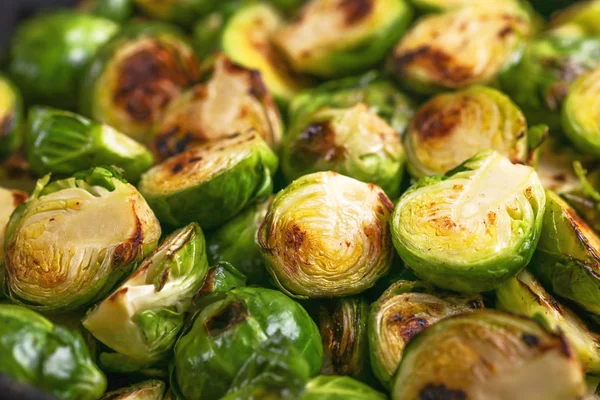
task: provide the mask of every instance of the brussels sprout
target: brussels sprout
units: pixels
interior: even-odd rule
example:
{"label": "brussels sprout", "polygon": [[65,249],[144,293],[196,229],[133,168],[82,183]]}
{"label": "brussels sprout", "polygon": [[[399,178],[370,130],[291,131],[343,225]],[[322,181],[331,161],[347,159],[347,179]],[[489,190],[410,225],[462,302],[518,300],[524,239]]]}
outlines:
{"label": "brussels sprout", "polygon": [[405,346],[415,335],[442,319],[450,316],[483,308],[483,302],[479,295],[469,296],[437,291],[430,284],[420,281],[415,282],[400,280],[390,286],[372,306],[369,322],[369,337],[371,365],[376,376],[385,387],[390,388],[392,377],[401,360]]}
{"label": "brussels sprout", "polygon": [[255,130],[242,134],[235,134],[221,140],[208,142],[172,157],[143,174],[139,187],[140,191],[154,210],[162,223],[177,227],[196,221],[205,229],[215,228],[239,213],[244,207],[271,194],[272,190],[272,176],[277,169],[278,159],[265,142]]}
{"label": "brussels sprout", "polygon": [[118,25],[112,21],[100,17],[68,11],[59,11],[34,17],[21,25],[13,37],[8,68],[10,74],[28,102],[37,103],[64,108],[76,107],[79,84],[84,69],[98,51],[117,31]]}
{"label": "brussels sprout", "polygon": [[206,275],[202,286],[196,296],[196,299],[214,293],[226,293],[235,288],[246,286],[246,276],[233,266],[230,262],[220,261],[217,264],[209,269]]}
{"label": "brussels sprout", "polygon": [[587,373],[600,373],[600,336],[589,329],[586,325],[573,311],[557,302],[527,271],[523,271],[517,276],[511,279],[496,289],[497,300],[496,305],[498,309],[523,315],[533,318],[543,317],[546,323],[554,330],[559,330],[564,333],[576,352]]}
{"label": "brussels sprout", "polygon": [[578,2],[554,15],[550,22],[551,29],[561,29],[566,27],[572,29],[582,35],[600,35],[600,26],[598,22],[600,19],[600,0],[591,0],[587,1]]}
{"label": "brussels sprout", "polygon": [[107,387],[106,378],[93,362],[80,335],[67,329],[54,325],[44,317],[21,306],[9,305],[0,305],[0,374],[9,375],[17,381],[31,385],[60,399],[87,400],[95,400],[101,397]]}
{"label": "brussels sprout", "polygon": [[340,297],[359,293],[373,286],[376,281],[387,273],[393,257],[390,233],[388,224],[393,205],[381,189],[373,184],[367,184],[330,171],[306,175],[295,181],[276,195],[265,220],[259,229],[258,241],[263,253],[267,269],[280,289],[286,293],[297,298]]}
{"label": "brussels sprout", "polygon": [[386,400],[387,398],[384,394],[379,392],[363,383],[346,376],[318,376],[308,382],[305,388],[304,395],[300,398],[303,400],[346,400],[350,399],[355,400]]}
{"label": "brussels sprout", "polygon": [[225,394],[236,375],[253,352],[272,335],[280,335],[290,340],[308,362],[312,376],[320,370],[322,359],[322,349],[318,329],[306,311],[298,304],[280,292],[262,288],[236,288],[227,293],[213,296],[214,301],[203,308],[198,314],[190,330],[181,337],[175,347],[174,372],[174,380],[184,397],[188,400],[204,399],[203,400],[217,399]]}
{"label": "brussels sprout", "polygon": [[593,179],[596,187],[600,187],[600,169],[596,169],[589,175],[593,178],[588,178],[586,170],[582,167],[581,163],[578,161],[574,163],[575,174],[580,178],[581,187],[570,192],[562,193],[562,197],[567,201],[586,222],[593,229],[597,232],[600,232],[600,193],[592,184],[590,179]]}
{"label": "brussels sprout", "polygon": [[501,71],[517,61],[524,43],[530,32],[529,19],[525,12],[520,13],[509,7],[491,7],[486,3],[479,6],[472,6],[436,15],[422,17],[402,39],[393,52],[390,64],[391,69],[401,83],[418,92],[430,93],[445,89],[460,89],[475,84],[491,83]]}
{"label": "brussels sprout", "polygon": [[[204,236],[198,224],[190,224],[167,237],[162,243],[140,266],[134,274],[99,305],[91,309],[83,320],[83,325],[100,341],[127,359],[139,364],[141,368],[149,367],[157,362],[165,359],[175,344],[177,337],[183,326],[186,314],[194,296],[201,287],[209,268],[206,253]],[[109,356],[111,361],[121,357]]]}
{"label": "brussels sprout", "polygon": [[134,15],[134,6],[131,0],[84,0],[82,4],[78,7],[83,11],[89,12],[95,15],[110,19],[116,22],[123,23]]}
{"label": "brussels sprout", "polygon": [[536,168],[542,183],[546,189],[562,194],[575,191],[581,189],[581,182],[573,168],[573,163],[577,160],[588,161],[593,162],[593,159],[589,159],[574,149],[565,141],[560,138],[550,137],[544,143],[541,148],[539,160]]}
{"label": "brussels sprout", "polygon": [[107,125],[97,124],[84,117],[70,112],[43,107],[35,107],[29,110],[26,148],[27,156],[31,169],[40,175],[50,172],[65,175],[70,175],[82,170],[99,165],[117,165],[123,169],[123,176],[130,181],[138,181],[141,174],[153,165],[153,157],[149,150],[137,142]]}
{"label": "brussels sprout", "polygon": [[546,287],[554,294],[572,300],[593,313],[600,314],[600,239],[566,202],[553,192],[547,191],[546,196],[547,200],[542,232],[537,249],[528,267],[541,282]]}
{"label": "brussels sprout", "polygon": [[494,89],[480,86],[475,86],[461,91],[439,95],[434,97],[418,109],[404,137],[404,144],[407,154],[409,172],[416,177],[444,174],[481,150],[494,149],[515,163],[525,163],[528,154],[527,139],[527,124],[524,116],[514,103],[504,94]]}
{"label": "brussels sprout", "polygon": [[513,164],[506,158],[494,151],[485,151],[477,154],[446,175],[423,178],[402,196],[396,206],[391,219],[392,236],[396,249],[404,262],[421,278],[429,281],[442,288],[464,292],[481,292],[493,289],[516,274],[526,266],[532,256],[540,236],[545,205],[545,193],[537,174],[531,167]]}
{"label": "brussels sprout", "polygon": [[107,123],[122,132],[140,141],[148,139],[154,124],[159,121],[165,108],[187,88],[199,79],[198,61],[191,46],[177,29],[155,22],[132,23],[118,33],[98,54],[87,70],[83,81],[80,108],[83,113],[98,121]]}
{"label": "brussels sprout", "polygon": [[369,111],[367,105],[360,103],[348,108],[335,108],[323,107],[315,112],[296,119],[285,136],[282,151],[282,170],[288,182],[312,172],[332,170],[364,182],[371,182],[378,185],[391,197],[397,197],[400,193],[400,187],[404,170],[405,156],[400,137],[395,130],[382,119]]}
{"label": "brussels sprout", "polygon": [[99,167],[77,174],[73,177],[49,183],[49,175],[39,181],[29,201],[20,206],[13,214],[9,223],[6,236],[6,288],[12,300],[42,311],[65,311],[82,308],[100,299],[109,292],[117,281],[128,274],[142,257],[156,247],[161,231],[159,224],[147,203],[135,188],[121,179],[117,172]]}
{"label": "brussels sprout", "polygon": [[310,81],[292,72],[271,43],[272,37],[283,22],[282,18],[275,9],[264,3],[259,3],[241,8],[228,22],[223,32],[222,45],[225,52],[233,61],[250,69],[259,70],[267,87],[279,103],[286,104],[298,93],[310,86]]}
{"label": "brussels sprout", "polygon": [[211,264],[221,261],[226,261],[230,262],[246,275],[251,283],[257,284],[264,283],[268,276],[260,248],[257,241],[257,232],[265,217],[272,201],[272,196],[265,201],[249,206],[235,217],[207,235],[207,247],[208,257]]}
{"label": "brussels sprout", "polygon": [[106,393],[101,400],[162,400],[166,389],[165,383],[159,380],[148,380],[130,386]]}
{"label": "brussels sprout", "polygon": [[299,18],[283,25],[275,31],[273,38],[274,43],[284,54],[294,70],[327,78],[361,72],[381,61],[406,30],[412,18],[412,11],[404,0],[383,0],[375,1],[353,0],[310,0],[304,7]]}
{"label": "brussels sprout", "polygon": [[600,66],[594,70],[581,75],[571,86],[562,109],[562,126],[565,133],[579,151],[586,153],[591,154],[597,157],[600,156],[600,114],[598,111],[600,108]]}
{"label": "brussels sprout", "polygon": [[214,9],[218,2],[211,0],[136,0],[132,0],[144,13],[153,18],[172,22],[187,26],[191,25],[199,18],[209,13]]}
{"label": "brussels sprout", "polygon": [[248,0],[230,0],[222,4],[210,13],[196,21],[193,27],[192,34],[192,40],[198,56],[202,58],[210,56],[215,51],[221,50],[222,46],[222,36],[228,21]]}
{"label": "brussels sprout", "polygon": [[0,158],[11,154],[21,145],[21,125],[23,117],[23,105],[21,96],[19,91],[8,78],[0,74]]}
{"label": "brussels sprout", "polygon": [[260,75],[257,71],[245,69],[233,63],[225,56],[219,56],[214,65],[212,78],[207,82],[197,85],[172,102],[155,128],[155,132],[152,144],[153,150],[163,159],[183,151],[198,143],[219,139],[235,133],[242,133],[252,129],[256,130],[270,146],[276,148],[282,136],[282,124],[278,110],[270,95],[265,88]]}
{"label": "brussels sprout", "polygon": [[569,344],[562,334],[549,331],[533,320],[491,310],[464,314],[442,320],[410,341],[404,352],[404,356],[393,381],[392,400],[435,399],[459,399],[480,400],[492,398],[500,400],[531,400],[535,399],[556,400],[579,399],[586,391],[582,369]]}

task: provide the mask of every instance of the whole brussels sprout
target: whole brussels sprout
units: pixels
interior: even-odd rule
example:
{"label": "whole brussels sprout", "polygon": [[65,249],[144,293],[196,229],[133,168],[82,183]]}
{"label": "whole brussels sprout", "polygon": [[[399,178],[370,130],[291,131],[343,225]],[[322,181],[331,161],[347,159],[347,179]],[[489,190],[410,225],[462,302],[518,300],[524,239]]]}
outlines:
{"label": "whole brussels sprout", "polygon": [[136,6],[149,16],[153,18],[176,23],[181,25],[188,26],[195,22],[199,18],[211,12],[219,2],[212,0],[166,0],[161,1],[153,0],[133,0]]}
{"label": "whole brussels sprout", "polygon": [[531,400],[535,399],[556,400],[578,399],[587,391],[581,366],[570,345],[562,334],[549,331],[536,321],[496,311],[489,310],[464,314],[442,320],[411,340],[405,350],[403,359],[394,377],[392,396],[393,400],[439,399],[461,399],[478,400],[489,399],[491,394],[497,400]]}
{"label": "whole brussels sprout", "polygon": [[558,296],[569,299],[595,314],[600,314],[600,273],[598,269],[600,265],[600,238],[576,213],[566,202],[553,192],[547,191],[546,196],[547,200],[542,232],[536,251],[528,267],[544,286]]}
{"label": "whole brussels sprout", "polygon": [[401,40],[393,52],[390,63],[391,69],[401,83],[418,92],[429,93],[447,89],[462,89],[474,84],[484,84],[492,82],[503,69],[518,61],[525,39],[529,36],[531,28],[526,12],[518,12],[512,7],[491,7],[487,2],[436,15],[425,16],[416,23]]}
{"label": "whole brussels sprout", "polygon": [[134,15],[134,5],[131,0],[85,0],[80,4],[79,9],[83,11],[89,12],[95,15],[109,19],[119,23],[123,23]]}
{"label": "whole brussels sprout", "polygon": [[166,109],[162,118],[155,128],[152,147],[161,160],[183,151],[198,143],[219,139],[235,133],[242,133],[252,129],[256,130],[270,146],[276,149],[282,135],[282,124],[278,110],[257,71],[246,69],[235,64],[225,56],[219,56],[215,62],[210,80],[195,86],[172,102]]}
{"label": "whole brussels sprout", "polygon": [[39,314],[24,307],[12,305],[0,305],[0,340],[2,351],[0,351],[0,374],[7,374],[19,382],[31,385],[60,399],[69,400],[95,400],[100,398],[105,391],[107,383],[105,377],[92,360],[81,336],[75,332],[53,324]]}
{"label": "whole brussels sprout", "polygon": [[389,225],[389,220],[393,205],[381,189],[373,184],[368,184],[328,171],[306,175],[295,181],[276,195],[265,220],[258,231],[258,239],[268,270],[277,286],[287,294],[299,298],[339,297],[357,294],[373,286],[378,279],[387,273],[393,256]]}
{"label": "whole brussels sprout", "polygon": [[437,95],[418,109],[403,139],[407,155],[409,172],[416,178],[445,173],[480,151],[490,149],[494,149],[515,163],[525,163],[528,155],[527,136],[527,124],[524,116],[515,104],[504,94],[494,89],[480,86],[476,86],[460,91]]}
{"label": "whole brussels sprout", "polygon": [[353,0],[309,0],[302,10],[299,18],[283,25],[274,32],[273,39],[275,44],[283,53],[294,70],[327,78],[358,73],[373,66],[382,60],[400,38],[407,28],[412,18],[412,10],[404,0],[381,0],[375,1]]}
{"label": "whole brussels sprout", "polygon": [[285,136],[282,148],[282,170],[288,182],[310,173],[320,171],[334,171],[361,181],[374,183],[382,188],[390,198],[399,197],[404,167],[405,155],[400,136],[395,130],[382,119],[370,111],[366,104],[360,103],[348,108],[330,108],[325,106],[314,112],[294,120]]}
{"label": "whole brussels sprout", "polygon": [[7,229],[6,240],[6,292],[12,300],[41,311],[65,311],[82,308],[104,297],[122,277],[128,275],[140,259],[156,247],[161,233],[161,228],[151,209],[136,188],[122,180],[117,171],[98,167],[76,174],[70,178],[49,183],[49,175],[39,181],[29,201],[23,204],[13,213]]}
{"label": "whole brussels sprout", "polygon": [[463,292],[481,292],[493,289],[522,270],[528,263],[532,256],[540,236],[545,207],[545,193],[537,174],[531,167],[513,164],[505,157],[494,151],[485,151],[477,154],[444,176],[435,176],[421,179],[399,199],[391,219],[392,239],[401,258],[418,276],[442,288]]}
{"label": "whole brussels sprout", "polygon": [[572,32],[581,35],[600,35],[600,26],[598,22],[600,19],[600,0],[590,0],[586,1],[581,1],[574,4],[567,8],[562,10],[554,15],[550,22],[550,27],[554,30],[562,30],[566,28]]}
{"label": "whole brussels sprout", "polygon": [[28,120],[28,128],[26,134],[26,148],[27,158],[32,170],[40,175],[50,172],[65,175],[70,175],[82,170],[88,169],[98,165],[117,165],[123,169],[123,176],[130,181],[137,182],[141,174],[152,166],[154,159],[149,150],[134,140],[107,125],[95,123],[86,118],[71,112],[44,107],[34,107],[29,111]]}
{"label": "whole brussels sprout", "polygon": [[175,346],[174,366],[172,379],[187,400],[208,400],[221,398],[227,391],[237,374],[251,355],[271,336],[280,335],[290,340],[308,362],[310,374],[316,374],[320,369],[323,355],[318,329],[306,311],[297,303],[278,291],[255,287],[233,289],[225,294],[212,295],[212,302],[199,311],[189,331],[183,334]]}
{"label": "whole brussels sprout", "polygon": [[91,15],[64,10],[45,14],[32,18],[21,25],[13,37],[10,52],[9,73],[29,103],[38,103],[63,108],[74,108],[77,103],[79,84],[84,70],[99,50],[118,30],[118,25],[111,20]]}
{"label": "whole brussels sprout", "polygon": [[496,289],[496,305],[498,309],[534,318],[542,317],[547,325],[552,329],[562,331],[573,347],[587,373],[598,373],[600,369],[600,336],[588,328],[586,324],[572,311],[555,300],[535,279],[528,271],[523,271]]}
{"label": "whole brussels sprout", "polygon": [[162,400],[165,393],[166,387],[165,383],[159,380],[149,380],[134,384],[130,386],[106,393],[101,400]]}
{"label": "whole brussels sprout", "polygon": [[597,157],[600,156],[600,113],[598,113],[600,106],[600,65],[597,68],[580,76],[570,87],[569,92],[564,102],[562,110],[562,126],[565,133],[579,151],[593,155]]}
{"label": "whole brussels sprout", "polygon": [[379,392],[365,384],[352,378],[345,376],[317,376],[308,382],[301,400],[346,400],[350,399],[355,400],[386,400],[387,398],[384,394]]}
{"label": "whole brussels sprout", "polygon": [[177,227],[196,221],[205,229],[215,228],[239,213],[244,207],[271,194],[272,190],[272,178],[278,166],[278,158],[255,130],[240,134],[234,134],[220,140],[204,143],[172,157],[151,169],[142,176],[139,189],[155,212],[161,222],[167,225]]}
{"label": "whole brussels sprout", "polygon": [[369,321],[369,338],[371,365],[376,376],[386,388],[390,387],[393,375],[401,361],[406,344],[417,334],[446,317],[483,308],[483,302],[481,296],[477,295],[466,296],[437,290],[425,282],[400,280],[390,286],[372,306]]}
{"label": "whole brussels sprout", "polygon": [[197,291],[202,287],[208,268],[204,236],[199,226],[193,223],[171,234],[161,244],[139,267],[135,273],[102,302],[90,310],[83,320],[83,325],[101,342],[118,353],[109,353],[100,355],[100,362],[114,370],[123,365],[129,366],[133,364],[141,369],[149,367],[166,358],[172,349],[183,326],[187,312]]}
{"label": "whole brussels sprout", "polygon": [[130,23],[124,28],[104,46],[86,71],[82,85],[80,108],[82,113],[96,120],[107,124],[139,141],[147,140],[155,123],[159,120],[168,104],[199,79],[199,66],[192,47],[176,28],[156,22]]}
{"label": "whole brussels sprout", "polygon": [[23,118],[23,104],[20,92],[16,86],[6,77],[0,74],[0,158],[10,155],[17,150],[21,143],[21,126]]}
{"label": "whole brussels sprout", "polygon": [[22,191],[7,189],[0,187],[0,300],[3,296],[4,276],[4,262],[5,258],[4,249],[5,235],[6,227],[13,212],[18,206],[27,200],[28,195]]}

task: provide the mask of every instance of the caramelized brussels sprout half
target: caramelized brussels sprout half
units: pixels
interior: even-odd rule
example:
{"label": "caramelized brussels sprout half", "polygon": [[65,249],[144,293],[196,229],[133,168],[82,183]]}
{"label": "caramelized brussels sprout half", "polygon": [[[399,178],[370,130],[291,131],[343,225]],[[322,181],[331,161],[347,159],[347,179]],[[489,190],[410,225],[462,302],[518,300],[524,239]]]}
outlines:
{"label": "caramelized brussels sprout half", "polygon": [[540,236],[545,207],[545,193],[537,174],[531,167],[513,164],[505,157],[494,151],[483,151],[469,159],[445,176],[435,176],[421,179],[399,199],[391,219],[392,238],[397,251],[402,259],[418,276],[442,288],[463,292],[481,292],[493,289],[522,270],[529,262]]}
{"label": "caramelized brussels sprout half", "polygon": [[80,107],[81,112],[95,120],[107,124],[139,141],[148,141],[154,124],[158,122],[168,104],[199,79],[199,66],[192,47],[177,29],[157,22],[131,23],[119,32],[98,54],[87,70],[83,80]]}
{"label": "caramelized brussels sprout half", "polygon": [[320,171],[335,171],[363,182],[371,182],[381,187],[392,198],[399,196],[404,167],[405,155],[400,136],[395,130],[382,119],[370,111],[366,104],[361,103],[347,108],[335,108],[323,107],[311,114],[307,114],[293,122],[285,136],[282,148],[282,170],[288,182],[310,173]]}
{"label": "caramelized brussels sprout half", "polygon": [[365,384],[352,378],[345,376],[317,376],[308,382],[301,400],[346,400],[350,399],[355,400],[383,400],[387,399],[386,395],[377,391]]}
{"label": "caramelized brussels sprout half", "polygon": [[153,165],[154,158],[148,149],[134,140],[107,125],[95,123],[85,117],[66,111],[43,107],[33,107],[29,112],[26,139],[26,153],[31,169],[40,175],[50,172],[65,175],[70,175],[82,170],[88,169],[98,165],[117,165],[123,169],[123,176],[130,181],[137,182],[141,174]]}
{"label": "caramelized brussels sprout half", "polygon": [[246,69],[235,64],[225,56],[219,56],[216,61],[209,81],[195,86],[172,102],[155,128],[151,147],[160,158],[164,159],[181,152],[199,143],[223,138],[236,133],[242,133],[255,129],[271,147],[276,148],[282,136],[282,123],[276,106],[264,85],[259,72]]}
{"label": "caramelized brussels sprout half", "polygon": [[23,104],[20,92],[16,86],[4,75],[0,74],[0,159],[13,153],[21,145],[21,126],[23,118]]}
{"label": "caramelized brussels sprout half", "polygon": [[404,0],[309,0],[302,10],[299,18],[285,24],[275,31],[273,41],[284,54],[294,70],[327,78],[358,73],[373,66],[382,60],[405,32],[412,18],[412,10]]}
{"label": "caramelized brussels sprout half", "polygon": [[295,181],[276,195],[265,220],[258,231],[258,239],[268,270],[277,286],[287,294],[299,298],[339,297],[357,294],[373,286],[378,279],[387,273],[393,256],[389,226],[389,220],[393,205],[381,189],[373,184],[367,184],[333,172],[328,171],[306,175]]}
{"label": "caramelized brussels sprout half", "polygon": [[419,281],[410,281],[400,280],[390,286],[372,306],[369,322],[369,337],[371,365],[376,376],[386,388],[390,387],[393,375],[401,361],[406,344],[417,334],[442,319],[450,316],[483,308],[483,302],[480,295],[463,295],[435,290],[432,285]]}
{"label": "caramelized brussels sprout half", "polygon": [[159,380],[149,380],[134,384],[130,386],[106,393],[101,400],[164,400],[163,396],[164,396],[166,388],[165,383]]}
{"label": "caramelized brussels sprout half", "polygon": [[570,345],[562,334],[549,331],[533,320],[491,310],[470,313],[444,319],[414,338],[405,349],[404,356],[393,381],[392,400],[438,399],[442,398],[484,400],[491,394],[498,400],[530,400],[534,399],[557,400],[578,399],[586,393],[585,381],[581,366]]}
{"label": "caramelized brussels sprout half", "polygon": [[527,134],[527,124],[524,116],[515,104],[504,94],[494,89],[480,86],[475,86],[464,90],[440,95],[434,97],[418,109],[403,139],[407,155],[409,172],[415,177],[444,174],[475,154],[483,150],[494,149],[515,163],[525,163],[528,155]]}
{"label": "caramelized brussels sprout half", "polygon": [[110,20],[96,16],[69,11],[56,11],[31,18],[20,26],[13,37],[9,53],[9,73],[29,104],[43,104],[63,108],[74,108],[77,103],[79,84],[85,68],[99,50],[118,30],[118,25]]}
{"label": "caramelized brussels sprout half", "polygon": [[117,172],[103,168],[97,167],[69,178],[49,183],[49,175],[39,181],[29,201],[23,204],[13,213],[7,229],[6,240],[6,287],[8,296],[14,301],[41,311],[65,311],[82,308],[104,297],[122,277],[127,276],[140,259],[156,247],[161,233],[161,228],[151,209],[136,188],[122,180]]}
{"label": "caramelized brussels sprout half", "polygon": [[84,342],[79,334],[68,329],[53,324],[45,318],[33,311],[21,306],[0,304],[0,341],[2,348],[0,355],[0,374],[5,374],[20,382],[33,386],[60,399],[69,400],[95,400],[100,398],[105,391],[107,383],[105,377],[92,360]]}
{"label": "caramelized brussels sprout half", "polygon": [[579,35],[600,35],[600,26],[598,22],[600,19],[600,0],[588,0],[576,3],[554,15],[550,22],[550,27],[554,30],[559,30],[564,31],[565,29]]}
{"label": "caramelized brussels sprout half", "polygon": [[215,228],[239,213],[244,207],[271,194],[272,190],[272,177],[277,169],[278,158],[255,130],[242,134],[235,134],[221,140],[208,142],[172,157],[151,169],[142,176],[139,189],[155,212],[161,223],[171,226],[179,227],[191,222],[198,222],[203,229]]}
{"label": "caramelized brussels sprout half", "polygon": [[84,0],[79,7],[80,10],[92,13],[92,14],[112,20],[119,23],[123,23],[133,16],[135,10],[132,0]]}
{"label": "caramelized brussels sprout half", "polygon": [[529,18],[525,12],[520,13],[509,7],[490,7],[485,3],[440,14],[424,17],[413,26],[397,45],[391,57],[390,66],[399,81],[404,85],[418,92],[429,93],[447,89],[460,89],[475,84],[484,84],[492,82],[502,70],[518,60],[525,40],[530,34]]}
{"label": "caramelized brussels sprout half", "polygon": [[153,18],[176,23],[181,25],[188,26],[195,22],[198,18],[203,16],[212,11],[219,2],[212,0],[133,0],[136,6],[149,16]]}
{"label": "caramelized brussels sprout half", "polygon": [[297,303],[278,291],[255,287],[234,289],[223,295],[212,295],[213,302],[205,306],[197,315],[189,331],[183,334],[176,345],[172,380],[187,400],[205,400],[218,399],[225,395],[232,382],[245,363],[260,346],[272,336],[279,335],[291,341],[308,363],[311,376],[321,369],[322,349],[318,328],[305,310]]}

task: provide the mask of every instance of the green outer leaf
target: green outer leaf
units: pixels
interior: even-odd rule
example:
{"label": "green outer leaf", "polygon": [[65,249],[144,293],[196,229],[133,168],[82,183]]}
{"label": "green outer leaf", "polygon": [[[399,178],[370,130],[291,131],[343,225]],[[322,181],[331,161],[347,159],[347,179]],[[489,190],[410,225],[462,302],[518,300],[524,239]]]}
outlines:
{"label": "green outer leaf", "polygon": [[365,384],[349,377],[341,376],[317,376],[307,384],[304,394],[301,398],[303,400],[346,400],[350,399],[355,400],[386,400],[387,396],[379,392]]}
{"label": "green outer leaf", "polygon": [[[13,153],[21,144],[22,140],[23,106],[23,100],[19,89],[7,77],[0,73],[0,159]],[[6,103],[6,108],[1,108]]]}

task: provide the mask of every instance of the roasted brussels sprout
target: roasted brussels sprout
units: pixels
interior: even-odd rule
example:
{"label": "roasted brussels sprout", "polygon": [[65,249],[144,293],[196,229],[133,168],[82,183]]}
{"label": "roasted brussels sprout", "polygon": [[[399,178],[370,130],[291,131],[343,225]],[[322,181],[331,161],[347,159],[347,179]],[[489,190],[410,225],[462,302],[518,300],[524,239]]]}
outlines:
{"label": "roasted brussels sprout", "polygon": [[243,133],[254,128],[270,146],[276,148],[282,136],[282,124],[278,110],[269,93],[265,88],[260,75],[257,71],[246,69],[235,64],[225,56],[219,56],[215,63],[211,78],[208,82],[197,85],[179,97],[165,110],[164,115],[156,126],[152,146],[156,154],[163,159],[183,151],[198,143],[220,139],[236,133]]}
{"label": "roasted brussels sprout", "polygon": [[214,266],[210,267],[206,275],[202,286],[196,295],[195,300],[213,293],[225,293],[235,288],[246,286],[246,276],[237,269],[229,262],[221,261]]}
{"label": "roasted brussels sprout", "polygon": [[536,166],[536,169],[543,185],[547,190],[551,190],[562,195],[562,194],[575,191],[581,189],[581,182],[572,165],[578,160],[594,162],[591,157],[583,155],[571,147],[569,143],[561,138],[550,136],[543,144],[540,149],[540,156]]}
{"label": "roasted brussels sprout", "polygon": [[54,325],[44,317],[24,307],[12,305],[0,305],[0,341],[2,348],[0,355],[0,374],[6,374],[20,382],[32,385],[60,399],[71,400],[95,400],[101,397],[107,386],[105,377],[92,360],[80,335],[67,329]]}
{"label": "roasted brussels sprout", "polygon": [[107,125],[97,124],[86,118],[71,112],[43,107],[35,107],[29,110],[26,138],[26,153],[31,169],[40,175],[50,172],[64,175],[68,175],[100,165],[117,165],[123,169],[123,176],[130,181],[137,182],[141,174],[153,165],[153,157],[149,150],[134,140]]}
{"label": "roasted brussels sprout", "polygon": [[533,320],[496,311],[480,311],[444,319],[411,340],[405,350],[403,359],[394,377],[392,393],[392,400],[438,399],[442,398],[484,400],[491,395],[500,400],[531,400],[535,399],[556,400],[578,399],[585,394],[586,390],[582,368],[569,343],[562,334],[549,331]]}
{"label": "roasted brussels sprout", "polygon": [[116,22],[122,23],[129,19],[134,13],[134,6],[131,0],[84,0],[79,7],[82,11],[90,12],[95,15],[110,19]]}
{"label": "roasted brussels sprout", "polygon": [[5,257],[4,250],[4,244],[6,227],[13,212],[18,206],[27,200],[28,196],[27,194],[19,190],[13,190],[0,187],[0,298],[2,294],[1,283],[2,285],[2,271]]}
{"label": "roasted brussels sprout", "polygon": [[389,220],[393,205],[381,189],[373,184],[367,184],[330,171],[304,175],[277,194],[258,233],[258,241],[263,253],[268,271],[279,288],[286,293],[297,298],[340,297],[359,293],[371,287],[381,277],[387,273],[393,256],[389,226]]}
{"label": "roasted brussels sprout", "polygon": [[162,400],[165,393],[166,387],[165,383],[159,380],[149,380],[134,384],[130,386],[106,393],[101,400]]}
{"label": "roasted brussels sprout", "polygon": [[391,219],[392,238],[397,251],[404,262],[421,278],[429,281],[442,288],[463,292],[481,292],[493,289],[516,274],[526,266],[532,256],[540,236],[545,205],[545,193],[537,174],[531,167],[513,164],[505,157],[494,151],[483,151],[469,159],[445,176],[436,176],[422,179],[402,196],[396,206]]}
{"label": "roasted brussels sprout", "polygon": [[527,124],[524,116],[515,104],[504,94],[494,89],[480,86],[475,86],[461,91],[439,95],[434,97],[418,109],[404,137],[404,144],[407,155],[409,172],[416,177],[420,177],[446,173],[481,150],[494,149],[514,162],[525,162],[528,154],[527,137]]}
{"label": "roasted brussels sprout", "polygon": [[195,22],[198,18],[203,16],[210,12],[214,9],[218,2],[211,0],[169,0],[165,1],[149,0],[132,0],[144,13],[153,18],[172,22],[187,26]]}
{"label": "roasted brussels sprout", "polygon": [[600,265],[600,239],[566,202],[553,192],[547,191],[546,196],[547,200],[541,237],[535,253],[528,267],[544,286],[557,295],[572,300],[593,313],[600,314],[600,277],[598,269]]}
{"label": "roasted brussels sprout", "polygon": [[197,55],[201,58],[207,57],[222,48],[222,38],[224,30],[229,20],[247,0],[230,0],[220,5],[210,13],[195,22],[192,31],[192,39]]}
{"label": "roasted brussels sprout", "polygon": [[600,169],[596,168],[588,177],[587,172],[583,167],[579,161],[574,163],[575,173],[580,180],[581,186],[571,191],[560,194],[576,211],[595,232],[600,232],[600,193],[596,187],[600,187]]}
{"label": "roasted brussels sprout", "polygon": [[174,156],[154,167],[143,175],[139,187],[140,191],[154,210],[161,222],[167,225],[177,227],[196,221],[205,229],[215,228],[239,213],[244,207],[271,194],[272,190],[272,177],[277,169],[278,158],[255,130],[241,134],[235,134],[223,139],[206,143]]}
{"label": "roasted brussels sprout", "polygon": [[80,108],[84,114],[98,121],[106,123],[139,141],[147,140],[154,124],[158,121],[168,104],[199,79],[198,61],[191,46],[176,28],[156,22],[133,23],[122,29],[98,54],[87,70],[83,81]]}
{"label": "roasted brussels sprout", "polygon": [[302,10],[299,18],[284,25],[275,31],[273,38],[274,43],[284,54],[294,70],[322,77],[331,77],[347,75],[360,72],[373,66],[383,59],[390,49],[395,45],[407,28],[412,18],[412,10],[404,0],[383,0],[375,1],[353,0],[309,0]]}
{"label": "roasted brussels sprout", "polygon": [[402,39],[393,52],[389,66],[400,82],[413,90],[424,93],[430,93],[446,89],[460,89],[475,84],[484,84],[492,82],[501,71],[517,61],[523,45],[531,30],[528,15],[524,12],[516,12],[514,7],[492,7],[487,2],[436,15],[427,16],[418,21]]}
{"label": "roasted brussels sprout", "polygon": [[385,387],[390,388],[392,377],[402,358],[405,345],[418,333],[442,319],[450,316],[483,308],[483,301],[479,295],[461,295],[435,290],[432,285],[419,281],[408,281],[400,280],[390,286],[372,306],[369,322],[369,332],[371,365],[376,376]]}
{"label": "roasted brussels sprout", "polygon": [[309,381],[305,388],[304,395],[300,398],[303,400],[346,400],[350,399],[355,400],[384,400],[388,398],[382,393],[381,393],[361,382],[346,376],[318,376]]}
{"label": "roasted brussels sprout", "polygon": [[160,225],[145,200],[135,188],[121,179],[116,171],[98,167],[69,178],[49,183],[49,175],[39,181],[29,201],[20,206],[13,214],[9,223],[6,236],[6,292],[12,300],[41,311],[65,311],[84,307],[100,299],[109,292],[117,281],[128,274],[140,259],[156,247],[161,231]]}
{"label": "roasted brussels sprout", "polygon": [[559,29],[562,30],[567,29],[574,34],[585,35],[600,35],[600,25],[597,23],[600,19],[600,0],[589,0],[579,2],[555,14],[551,20],[550,25],[553,30]]}
{"label": "roasted brussels sprout", "polygon": [[20,92],[17,87],[13,85],[11,81],[0,73],[0,158],[11,154],[18,148],[21,143],[21,127],[23,116],[23,104]]}
{"label": "roasted brussels sprout", "polygon": [[321,369],[322,355],[322,347],[317,327],[308,314],[301,306],[280,292],[262,288],[236,288],[223,295],[219,294],[212,296],[214,301],[199,311],[191,328],[178,341],[175,347],[174,369],[172,378],[185,398],[189,400],[204,399],[217,399],[223,396],[246,361],[270,336],[279,335],[290,340],[308,362],[311,376]]}
{"label": "roasted brussels sprout", "polygon": [[13,37],[8,68],[9,73],[23,93],[29,104],[37,103],[64,108],[72,108],[76,107],[79,84],[84,69],[98,51],[117,31],[118,25],[110,20],[96,16],[69,11],[57,11],[32,18],[21,25]]}
{"label": "roasted brussels sprout", "polygon": [[[165,358],[172,349],[183,326],[187,311],[195,294],[202,286],[209,267],[207,261],[204,236],[199,226],[193,223],[171,234],[161,244],[140,266],[134,274],[101,303],[90,310],[83,320],[83,325],[100,341],[117,353],[102,354],[99,361],[114,370],[123,365],[137,364],[140,369],[149,367]],[[121,362],[122,358],[128,362]]]}

